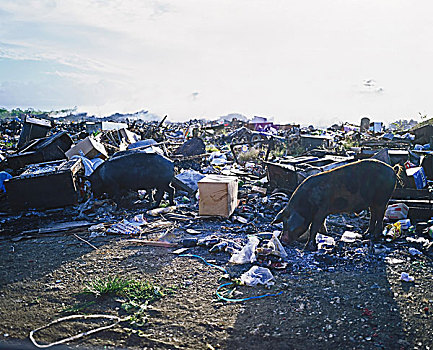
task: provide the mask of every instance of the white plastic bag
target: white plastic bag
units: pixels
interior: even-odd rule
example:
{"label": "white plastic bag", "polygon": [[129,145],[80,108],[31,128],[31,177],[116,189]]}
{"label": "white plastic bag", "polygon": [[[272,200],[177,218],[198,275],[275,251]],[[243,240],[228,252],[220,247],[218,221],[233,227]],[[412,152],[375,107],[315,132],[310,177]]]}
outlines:
{"label": "white plastic bag", "polygon": [[257,266],[253,266],[246,272],[241,275],[241,280],[245,285],[250,286],[256,286],[257,284],[268,285],[272,285],[273,283],[272,281],[274,278],[272,274],[268,268],[261,267]]}
{"label": "white plastic bag", "polygon": [[229,262],[235,264],[239,264],[252,263],[256,261],[256,258],[255,251],[260,241],[258,240],[260,239],[255,236],[248,236],[248,240],[247,244],[243,247],[241,251],[238,252],[233,254]]}
{"label": "white plastic bag", "polygon": [[288,255],[286,251],[282,245],[278,237],[278,236],[280,233],[280,231],[274,231],[273,234],[271,241],[274,245],[276,249],[280,254],[280,256],[284,259],[285,259],[289,256]]}

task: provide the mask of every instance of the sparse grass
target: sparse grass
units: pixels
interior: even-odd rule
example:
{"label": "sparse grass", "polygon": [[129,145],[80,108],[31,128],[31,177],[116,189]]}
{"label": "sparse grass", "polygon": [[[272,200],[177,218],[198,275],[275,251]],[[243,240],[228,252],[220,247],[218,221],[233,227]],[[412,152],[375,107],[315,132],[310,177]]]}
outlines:
{"label": "sparse grass", "polygon": [[168,294],[174,293],[176,286],[167,288],[163,291],[158,287],[147,281],[136,280],[131,278],[125,278],[117,276],[107,276],[109,277],[98,278],[89,282],[84,286],[84,291],[78,294],[93,295],[97,300],[81,302],[68,307],[64,307],[60,312],[69,313],[74,313],[79,312],[86,313],[91,312],[88,307],[93,306],[99,308],[104,305],[104,297],[114,297],[114,300],[121,303],[121,308],[129,315],[124,320],[129,322],[131,329],[125,328],[134,333],[141,332],[137,327],[144,326],[148,320],[147,309],[149,303],[157,300]]}
{"label": "sparse grass", "polygon": [[277,143],[274,148],[270,153],[270,157],[271,159],[274,158],[284,157],[285,155],[289,154],[290,151],[287,143],[286,142],[284,143]]}
{"label": "sparse grass", "polygon": [[107,276],[109,277],[99,278],[87,284],[84,289],[84,294],[92,294],[97,297],[105,296],[108,295],[124,297],[131,301],[141,301],[152,302],[164,296],[164,293],[159,289],[161,288],[154,286],[151,282],[124,278],[116,276]]}
{"label": "sparse grass", "polygon": [[[128,320],[131,327],[143,326],[147,321],[148,317],[146,312],[148,304],[163,297],[165,293],[161,291],[159,287],[155,286],[150,282],[115,276],[107,276],[109,277],[98,278],[86,284],[82,294],[90,294],[101,300],[104,296],[121,297],[114,300],[121,303],[121,307],[129,315]],[[92,302],[80,303],[68,308],[64,308],[62,312],[74,312],[83,311],[98,301],[90,301]],[[169,288],[166,293],[172,293],[173,289]],[[135,332],[138,330],[129,330]]]}
{"label": "sparse grass", "polygon": [[85,294],[92,294],[97,297],[100,297],[104,295],[119,295],[127,286],[130,280],[123,279],[119,277],[115,276],[108,276],[110,277],[100,278],[90,282],[85,286],[84,291]]}

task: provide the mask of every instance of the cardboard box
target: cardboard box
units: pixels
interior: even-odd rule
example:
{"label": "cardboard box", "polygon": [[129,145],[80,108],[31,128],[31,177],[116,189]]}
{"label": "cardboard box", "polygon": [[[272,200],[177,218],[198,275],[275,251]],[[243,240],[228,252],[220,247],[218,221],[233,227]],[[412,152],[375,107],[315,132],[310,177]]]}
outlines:
{"label": "cardboard box", "polygon": [[422,167],[415,167],[407,169],[406,170],[406,174],[411,182],[413,188],[422,189],[427,186],[427,182],[424,170]]}
{"label": "cardboard box", "polygon": [[408,215],[409,207],[403,203],[399,203],[397,204],[393,204],[388,206],[385,213],[385,217],[392,220],[399,220],[406,219]]}
{"label": "cardboard box", "polygon": [[80,159],[59,161],[35,164],[29,165],[26,170],[19,176],[14,177],[4,182],[10,206],[14,209],[19,209],[36,208],[40,209],[61,207],[78,203],[78,186],[76,182],[76,174],[82,167],[82,163]]}
{"label": "cardboard box", "polygon": [[68,159],[75,155],[84,155],[86,158],[91,159],[98,157],[102,159],[107,159],[108,155],[104,145],[97,141],[92,137],[88,136],[83,140],[78,143],[65,153]]}
{"label": "cardboard box", "polygon": [[204,216],[216,216],[229,217],[238,205],[237,195],[238,191],[238,181],[237,177],[217,175],[209,175],[198,182],[199,194],[199,215]]}

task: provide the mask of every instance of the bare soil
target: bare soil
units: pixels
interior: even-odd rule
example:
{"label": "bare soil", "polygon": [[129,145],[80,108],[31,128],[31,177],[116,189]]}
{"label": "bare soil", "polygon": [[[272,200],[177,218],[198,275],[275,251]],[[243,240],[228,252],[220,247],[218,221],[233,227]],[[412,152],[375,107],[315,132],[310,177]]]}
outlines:
{"label": "bare soil", "polygon": [[[142,327],[123,322],[111,329],[93,334],[67,344],[70,348],[103,349],[325,349],[333,348],[356,349],[433,349],[433,343],[433,272],[433,265],[428,255],[410,256],[404,240],[387,245],[390,251],[380,254],[350,254],[345,257],[301,252],[301,245],[287,248],[289,255],[289,266],[283,270],[271,270],[276,279],[273,288],[239,286],[233,294],[235,299],[283,291],[281,295],[235,303],[219,300],[214,292],[224,282],[221,271],[205,264],[199,259],[172,255],[173,248],[165,248],[141,246],[126,240],[130,237],[118,236],[97,237],[90,240],[96,250],[69,233],[54,233],[13,241],[14,235],[2,235],[0,242],[0,347],[32,348],[28,332],[66,315],[75,314],[107,314],[125,317],[126,313],[115,297],[97,298],[81,294],[86,283],[104,276],[120,276],[150,281],[166,290],[173,289],[161,299],[151,304],[146,311],[147,321]],[[101,325],[102,322],[82,322],[64,323],[51,327],[36,335],[37,340],[43,343],[55,341]],[[193,247],[187,253],[198,255],[218,265],[226,266],[232,276],[238,276],[252,265],[228,266],[228,253],[210,254],[205,247]],[[230,224],[216,221],[209,224],[197,221],[197,226],[205,233],[221,233],[221,226]],[[400,281],[401,272],[407,272],[416,279],[411,283]],[[66,312],[68,308],[82,305],[91,302],[85,309]],[[401,263],[391,264],[385,260],[386,256],[401,259]],[[74,233],[89,241],[89,232],[84,230]]]}

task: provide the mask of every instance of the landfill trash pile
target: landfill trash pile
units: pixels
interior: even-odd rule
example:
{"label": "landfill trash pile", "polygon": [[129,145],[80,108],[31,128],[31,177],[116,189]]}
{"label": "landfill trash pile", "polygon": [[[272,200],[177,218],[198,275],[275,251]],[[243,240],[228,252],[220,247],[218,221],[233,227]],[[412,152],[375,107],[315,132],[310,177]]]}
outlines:
{"label": "landfill trash pile", "polygon": [[[313,302],[284,287],[297,280],[308,289],[314,284],[310,277],[326,274],[361,276],[376,271],[389,276],[389,288],[403,288],[402,295],[425,307],[421,313],[432,331],[430,311],[433,301],[431,290],[410,292],[418,283],[430,287],[422,278],[432,280],[433,236],[433,131],[428,126],[399,121],[385,128],[383,124],[363,119],[359,125],[344,124],[322,129],[291,124],[277,125],[262,118],[245,121],[236,119],[217,121],[192,120],[184,123],[171,123],[165,118],[159,121],[126,120],[118,117],[99,119],[80,115],[59,119],[29,115],[0,122],[0,228],[2,248],[10,247],[2,262],[14,261],[15,247],[26,242],[47,241],[56,235],[60,241],[72,236],[96,254],[104,250],[104,246],[133,247],[141,253],[168,248],[174,257],[167,260],[168,253],[158,258],[168,266],[201,266],[198,274],[204,274],[204,268],[217,268],[213,273],[226,282],[214,285],[217,302],[240,303],[256,299],[273,303],[290,293],[299,315]],[[356,348],[371,348],[376,336],[375,346],[405,348],[415,344],[399,335],[393,340],[373,334],[359,339],[330,333],[331,328],[323,330],[311,346],[320,346],[320,339],[328,345],[349,343]],[[3,271],[2,288],[8,289],[15,279]],[[344,304],[344,296],[336,292],[331,304]],[[182,342],[169,337],[167,348],[180,346]],[[378,292],[385,289],[374,280],[370,291]],[[423,346],[433,346],[424,335],[418,335]],[[366,308],[361,317],[372,319],[371,309]],[[104,259],[114,259],[120,253],[104,253]],[[227,345],[242,347],[235,341],[225,340]],[[204,344],[191,342],[184,346],[190,348]],[[22,339],[22,332],[16,329],[15,338]],[[252,337],[262,331],[250,329]],[[13,333],[2,326],[3,334]],[[318,282],[315,290],[323,292]],[[187,279],[186,288],[194,283]],[[240,286],[249,288],[240,293]]]}

